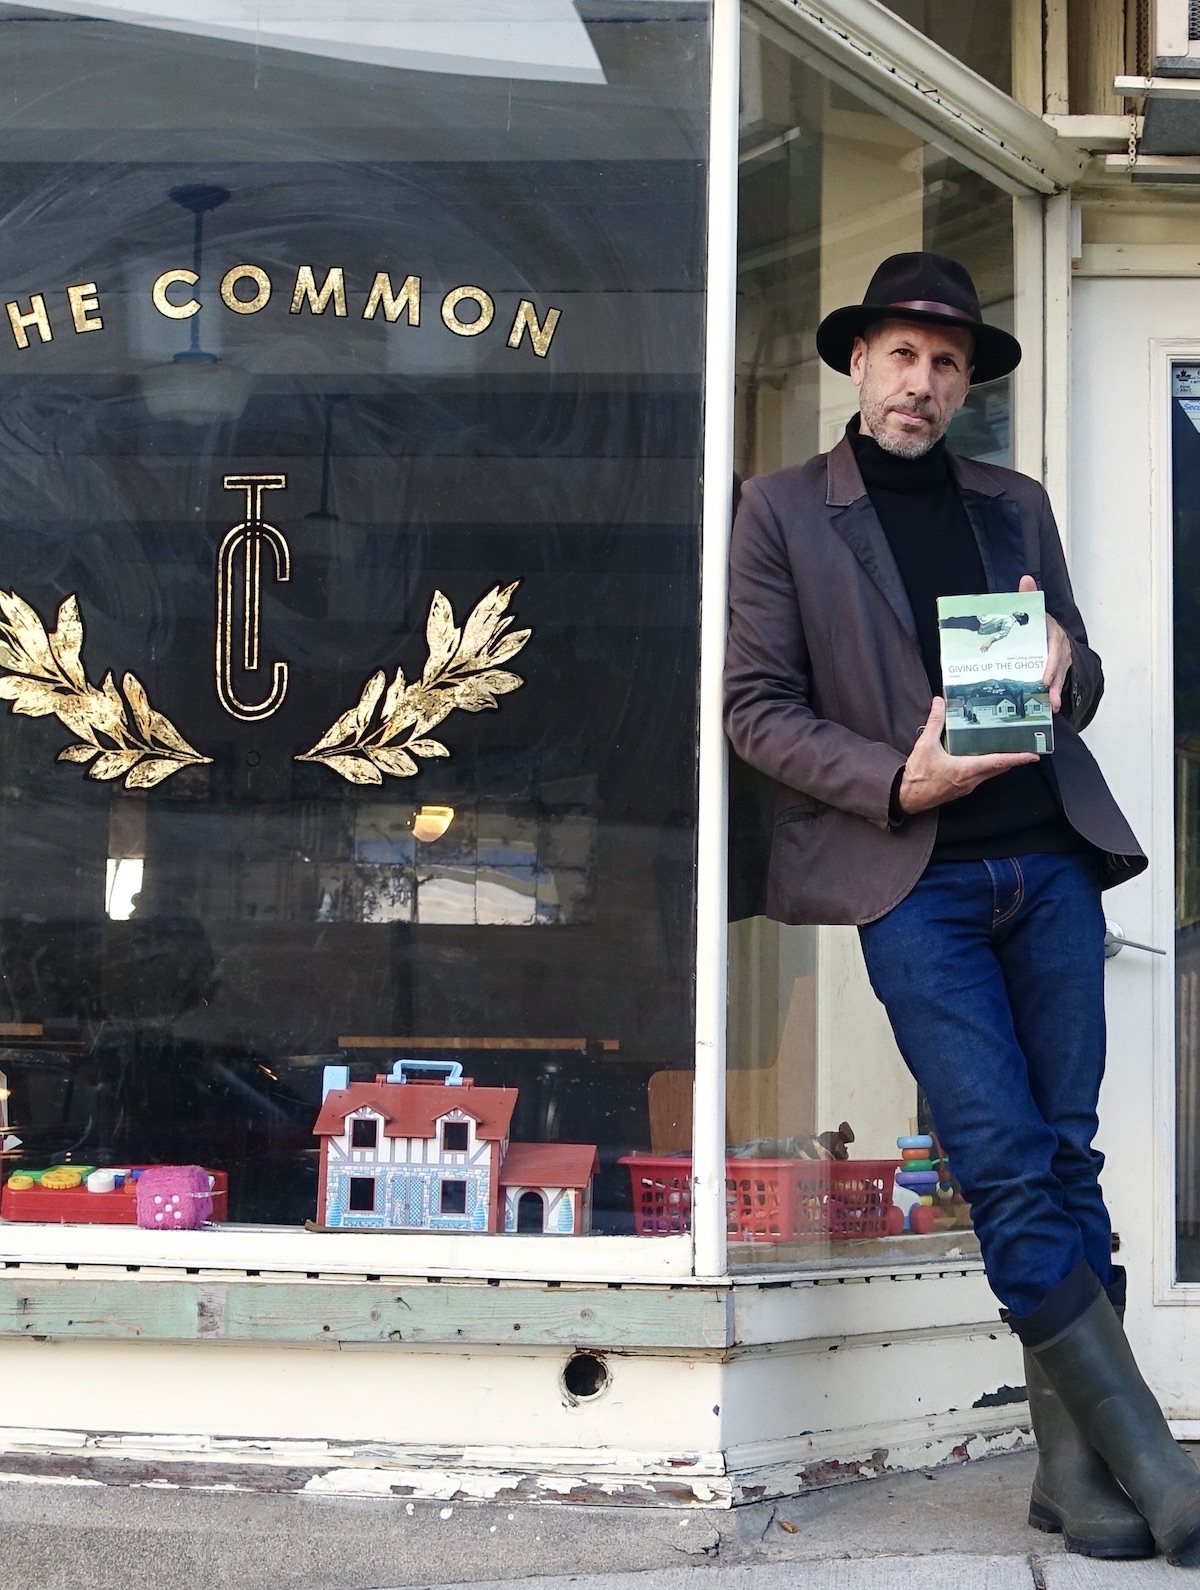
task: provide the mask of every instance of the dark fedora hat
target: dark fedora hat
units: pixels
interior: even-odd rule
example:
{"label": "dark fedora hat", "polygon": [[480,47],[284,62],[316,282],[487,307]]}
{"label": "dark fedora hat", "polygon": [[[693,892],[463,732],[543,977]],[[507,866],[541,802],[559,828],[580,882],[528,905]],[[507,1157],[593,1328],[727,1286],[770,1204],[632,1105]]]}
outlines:
{"label": "dark fedora hat", "polygon": [[1009,374],[1021,360],[1021,346],[1010,333],[984,322],[976,288],[967,270],[955,260],[932,252],[910,252],[891,256],[876,269],[861,303],[832,311],[821,323],[816,334],[817,353],[830,367],[848,375],[854,340],[876,321],[893,318],[959,327],[970,332],[974,340],[972,384],[986,383]]}

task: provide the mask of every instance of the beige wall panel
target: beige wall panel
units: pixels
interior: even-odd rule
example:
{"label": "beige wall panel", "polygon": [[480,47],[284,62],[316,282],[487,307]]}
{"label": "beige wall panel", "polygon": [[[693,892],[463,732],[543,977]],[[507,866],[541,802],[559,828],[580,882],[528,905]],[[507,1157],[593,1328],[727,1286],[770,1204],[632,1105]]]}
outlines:
{"label": "beige wall panel", "polygon": [[854,1156],[860,1158],[896,1158],[896,1136],[906,1133],[917,1108],[917,1087],[899,1054],[885,1012],[869,985],[856,928],[838,926],[819,929],[817,986],[818,994],[818,1123],[823,1131],[846,1119],[855,1132]]}
{"label": "beige wall panel", "polygon": [[[1126,0],[1074,0],[1069,9],[1069,110],[1071,114],[1123,114],[1125,100],[1113,92],[1112,79],[1126,70]],[[1047,109],[1067,111],[1067,107],[1052,106],[1048,102]]]}

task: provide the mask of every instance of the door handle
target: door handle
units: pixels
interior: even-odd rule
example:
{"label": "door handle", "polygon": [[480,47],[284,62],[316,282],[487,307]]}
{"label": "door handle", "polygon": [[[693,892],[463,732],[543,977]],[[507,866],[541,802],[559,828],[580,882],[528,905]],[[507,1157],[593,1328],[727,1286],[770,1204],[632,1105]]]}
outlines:
{"label": "door handle", "polygon": [[1104,953],[1105,958],[1115,957],[1123,948],[1133,948],[1152,954],[1166,956],[1167,950],[1128,939],[1119,923],[1111,919],[1105,918]]}

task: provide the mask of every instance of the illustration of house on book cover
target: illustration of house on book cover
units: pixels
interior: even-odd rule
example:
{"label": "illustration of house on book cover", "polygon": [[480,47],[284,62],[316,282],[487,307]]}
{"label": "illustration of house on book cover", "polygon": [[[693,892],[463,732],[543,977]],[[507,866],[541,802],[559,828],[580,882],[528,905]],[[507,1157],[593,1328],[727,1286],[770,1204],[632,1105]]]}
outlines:
{"label": "illustration of house on book cover", "polygon": [[[510,1143],[509,1130],[518,1095],[516,1088],[481,1087],[462,1075],[462,1063],[401,1060],[373,1082],[351,1082],[347,1065],[331,1065],[324,1068],[322,1107],[313,1131],[321,1139],[317,1224],[324,1229],[530,1232],[579,1236],[591,1227],[591,1179],[600,1166],[595,1145]],[[444,1073],[444,1081],[414,1080],[412,1073]]]}

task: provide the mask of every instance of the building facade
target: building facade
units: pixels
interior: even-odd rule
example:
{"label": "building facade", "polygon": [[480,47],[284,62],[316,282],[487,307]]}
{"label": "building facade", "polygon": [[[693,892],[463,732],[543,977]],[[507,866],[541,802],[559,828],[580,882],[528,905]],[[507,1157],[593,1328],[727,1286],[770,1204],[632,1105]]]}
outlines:
{"label": "building facade", "polygon": [[[723,1505],[1029,1441],[1019,1348],[1001,1328],[952,1170],[939,1161],[926,1217],[896,1221],[897,1139],[934,1134],[865,977],[853,929],[780,927],[762,914],[762,872],[777,814],[759,779],[728,757],[720,726],[726,547],[735,482],[826,450],[856,407],[852,386],[816,359],[814,330],[893,251],[927,247],[964,260],[991,320],[1015,330],[1027,353],[1013,377],[973,391],[951,445],[1045,480],[1109,689],[1089,738],[1152,862],[1108,900],[1110,1065],[1102,1105],[1105,1182],[1131,1283],[1129,1330],[1179,1432],[1200,1432],[1200,893],[1200,698],[1192,672],[1200,605],[1200,35],[1184,0],[572,0],[379,8],[332,0],[315,20],[264,1],[249,32],[236,5],[1,4],[0,256],[0,876],[0,1369],[6,1390],[0,1469],[107,1477],[133,1458],[174,1479],[337,1491]],[[198,1230],[153,1230],[78,1210],[88,1175],[158,1164],[203,1166],[220,1179],[216,1218]],[[499,1108],[403,1112],[456,1068]],[[23,1220],[13,1204],[49,1170],[72,1218]],[[382,1199],[382,1162],[422,1168]]]}

